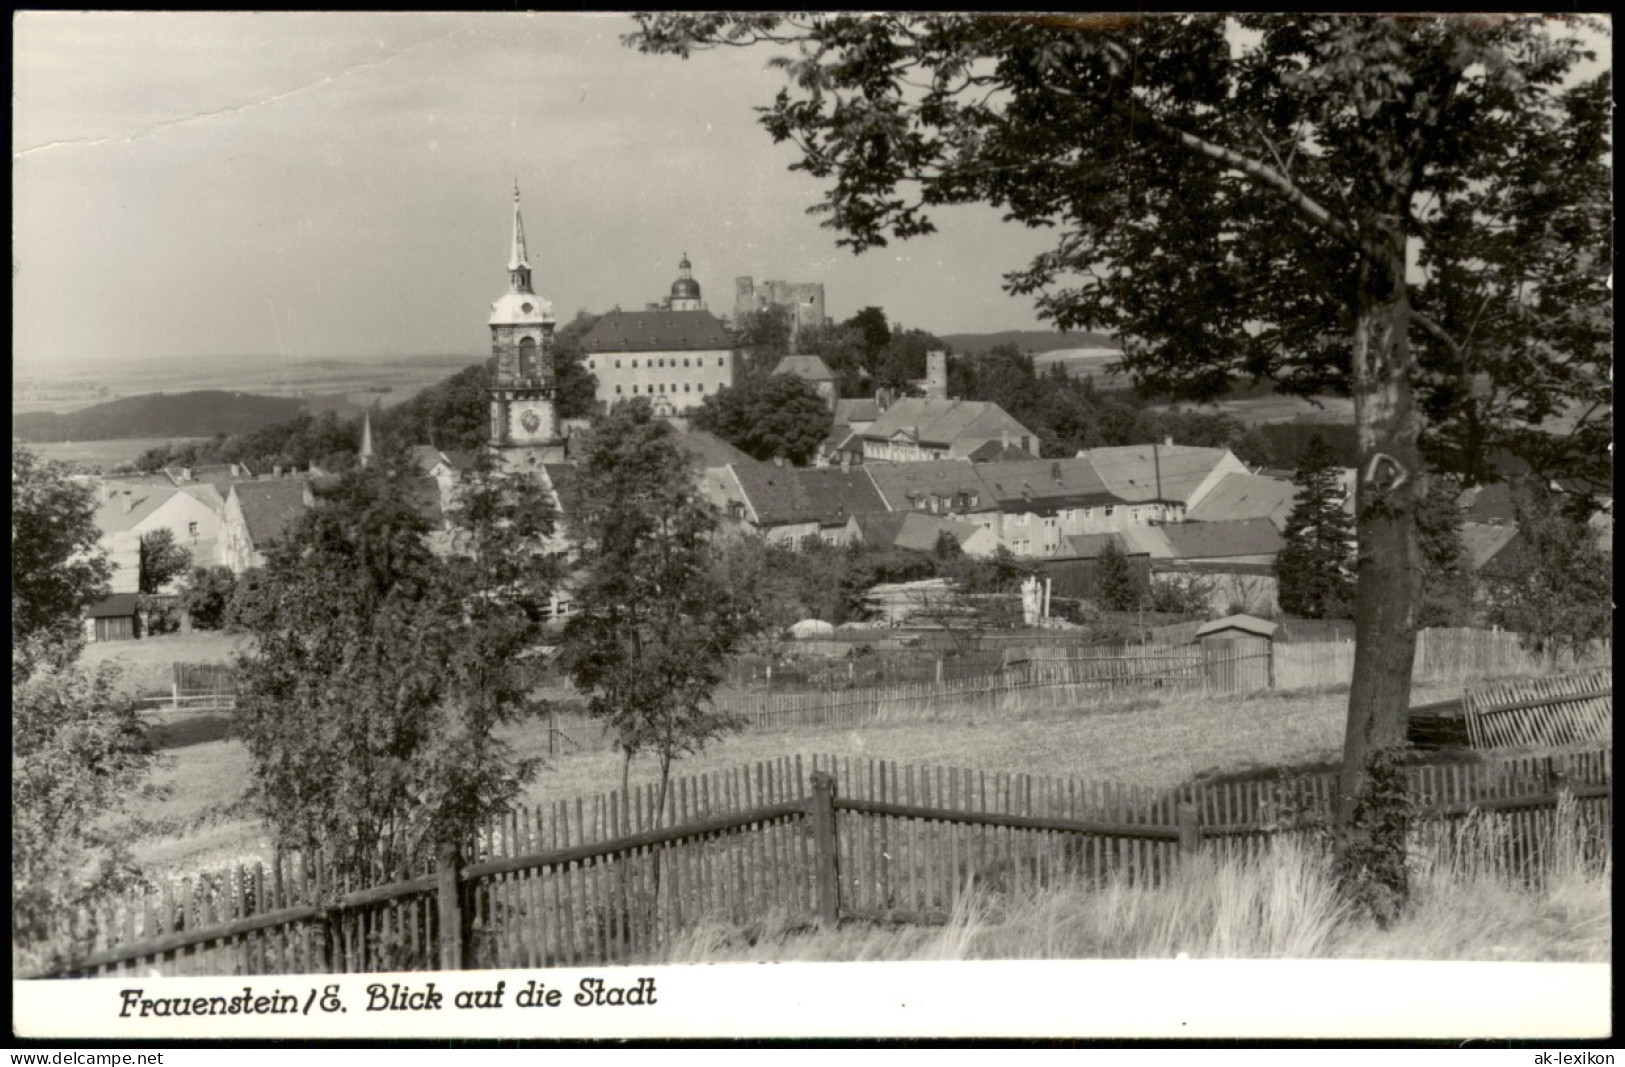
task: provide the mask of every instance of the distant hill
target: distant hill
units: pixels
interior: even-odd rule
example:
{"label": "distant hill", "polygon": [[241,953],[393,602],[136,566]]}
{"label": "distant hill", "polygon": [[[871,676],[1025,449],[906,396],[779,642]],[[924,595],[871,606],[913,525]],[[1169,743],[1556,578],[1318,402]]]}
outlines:
{"label": "distant hill", "polygon": [[1036,355],[1055,350],[1089,348],[1118,348],[1118,342],[1111,336],[1083,331],[1005,331],[992,333],[943,334],[937,336],[957,353],[969,353],[982,352],[1001,344],[1012,344],[1020,351]]}
{"label": "distant hill", "polygon": [[247,433],[275,423],[288,421],[307,409],[306,399],[273,397],[246,393],[211,390],[167,394],[159,393],[123,397],[66,414],[39,412],[14,415],[12,430],[14,437],[31,442],[89,441],[139,437],[211,437],[215,435]]}

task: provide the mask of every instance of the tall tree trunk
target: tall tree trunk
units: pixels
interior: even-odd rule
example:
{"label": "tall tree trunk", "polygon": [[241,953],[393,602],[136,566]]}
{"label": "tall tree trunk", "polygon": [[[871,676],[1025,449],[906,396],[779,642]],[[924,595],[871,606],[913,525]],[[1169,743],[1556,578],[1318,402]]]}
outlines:
{"label": "tall tree trunk", "polygon": [[1412,361],[1408,332],[1410,311],[1404,284],[1405,252],[1403,237],[1396,237],[1382,260],[1363,267],[1352,358],[1359,461],[1356,496],[1358,549],[1355,663],[1347,715],[1344,757],[1339,782],[1338,822],[1347,829],[1371,783],[1369,770],[1375,757],[1404,743],[1415,649],[1416,614],[1421,562],[1415,527],[1416,510],[1427,489],[1419,451],[1420,422],[1409,378]]}

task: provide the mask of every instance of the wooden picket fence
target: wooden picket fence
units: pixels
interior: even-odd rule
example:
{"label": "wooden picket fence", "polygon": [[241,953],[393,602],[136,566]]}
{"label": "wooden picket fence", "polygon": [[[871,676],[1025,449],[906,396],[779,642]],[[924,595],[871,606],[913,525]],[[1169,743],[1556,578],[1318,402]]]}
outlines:
{"label": "wooden picket fence", "polygon": [[1469,742],[1475,748],[1530,746],[1552,746],[1611,740],[1612,717],[1611,670],[1600,670],[1490,683],[1467,689],[1462,705]]}
{"label": "wooden picket fence", "polygon": [[[1129,654],[1084,656],[1026,662],[1002,672],[943,682],[770,694],[724,694],[715,699],[717,709],[738,719],[744,732],[767,733],[799,728],[839,728],[878,723],[899,723],[949,715],[997,715],[1010,718],[1084,706],[1104,693],[1126,690],[1237,692],[1267,685],[1270,651],[1205,651],[1198,646],[1138,648]],[[554,755],[613,748],[614,736],[598,723],[578,715],[556,714],[549,721],[549,752]]]}
{"label": "wooden picket fence", "polygon": [[236,682],[235,671],[231,665],[218,663],[193,663],[173,662],[172,667],[171,704],[174,708],[186,707],[198,709],[229,710],[236,705]]}
{"label": "wooden picket fence", "polygon": [[[630,963],[658,957],[662,947],[705,923],[830,925],[846,919],[942,922],[967,890],[1029,890],[1112,878],[1153,885],[1199,848],[1248,853],[1329,813],[1334,800],[1333,776],[1207,784],[1168,791],[1059,778],[823,756],[793,757],[674,780],[663,799],[649,786],[517,811],[491,821],[461,847],[359,884],[334,877],[324,856],[280,855],[275,863],[193,878],[77,916],[60,933],[83,949],[57,976],[329,973]],[[1593,749],[1410,769],[1409,786],[1426,818],[1417,838],[1453,832],[1451,822],[1481,811],[1499,812],[1510,829],[1498,841],[1497,868],[1514,877],[1538,877],[1558,818],[1591,861],[1611,848],[1611,746]]]}

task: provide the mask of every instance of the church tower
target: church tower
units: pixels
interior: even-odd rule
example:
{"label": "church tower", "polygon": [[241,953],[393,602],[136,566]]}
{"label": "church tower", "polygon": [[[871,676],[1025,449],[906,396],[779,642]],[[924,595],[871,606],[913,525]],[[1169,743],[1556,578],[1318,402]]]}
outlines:
{"label": "church tower", "polygon": [[509,291],[493,304],[489,323],[496,368],[490,389],[489,443],[506,469],[535,469],[538,464],[563,460],[564,452],[554,401],[554,340],[555,318],[551,303],[534,293],[521,215],[519,189],[515,182],[512,242],[508,265]]}

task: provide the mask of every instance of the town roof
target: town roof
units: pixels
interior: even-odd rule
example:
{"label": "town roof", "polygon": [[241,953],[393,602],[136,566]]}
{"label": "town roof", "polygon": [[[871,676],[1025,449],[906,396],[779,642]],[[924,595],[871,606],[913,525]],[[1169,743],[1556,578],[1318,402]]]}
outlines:
{"label": "town roof", "polygon": [[1286,544],[1276,526],[1266,518],[1221,522],[1191,522],[1167,524],[1157,528],[1173,548],[1176,559],[1205,559],[1255,555],[1276,555]]}
{"label": "town roof", "polygon": [[974,450],[967,457],[973,462],[983,463],[990,462],[1005,462],[1031,460],[1032,454],[1028,451],[1024,450],[1013,444],[1005,444],[1002,439],[990,439]]}
{"label": "town roof", "polygon": [[582,339],[582,350],[589,353],[608,352],[641,352],[709,350],[731,350],[736,346],[733,337],[711,312],[704,310],[674,311],[668,309],[630,312],[612,311],[601,316]]}
{"label": "town roof", "polygon": [[1160,500],[1187,503],[1218,465],[1233,456],[1228,449],[1177,445],[1164,443],[1098,448],[1081,452],[1080,457],[1088,458],[1108,490],[1129,503],[1142,503]]}
{"label": "town roof", "polygon": [[822,358],[816,355],[784,355],[771,373],[777,375],[790,375],[810,381],[834,381],[836,377]]}
{"label": "town roof", "polygon": [[1278,528],[1283,528],[1295,502],[1296,487],[1292,482],[1254,474],[1231,473],[1224,476],[1186,515],[1188,520],[1208,522],[1264,518],[1270,519]]}
{"label": "town roof", "polygon": [[1109,491],[1088,460],[1068,459],[1034,460],[1030,456],[1020,461],[989,462],[976,465],[983,481],[1002,505],[1019,505],[1035,510],[1120,503],[1120,499]]}
{"label": "town roof", "polygon": [[759,526],[768,526],[815,521],[822,526],[843,525],[854,515],[886,510],[886,504],[864,469],[845,471],[834,468],[810,470],[752,461],[730,465]]}
{"label": "town roof", "polygon": [[994,510],[997,506],[996,496],[983,479],[984,465],[976,465],[960,458],[907,463],[872,463],[864,466],[890,510],[902,511],[915,509],[914,501],[932,495],[953,498],[962,493],[974,493],[978,499],[970,510]]}
{"label": "town roof", "polygon": [[751,457],[735,446],[714,434],[703,430],[691,429],[676,435],[675,439],[680,449],[704,468],[722,467],[733,463],[752,462]]}
{"label": "town roof", "polygon": [[1069,535],[1064,539],[1069,549],[1069,557],[1079,559],[1098,559],[1104,552],[1108,545],[1114,544],[1126,555],[1149,555],[1149,549],[1142,543],[1131,545],[1118,533],[1099,533]]}
{"label": "town roof", "polygon": [[218,513],[223,512],[225,504],[224,499],[214,483],[207,482],[190,482],[180,486],[179,490],[189,495],[203,503]]}
{"label": "town roof", "polygon": [[116,593],[89,607],[86,614],[90,618],[126,617],[137,614],[137,593]]}
{"label": "town roof", "polygon": [[[119,484],[109,482],[107,486],[108,499],[98,506],[95,516],[96,526],[104,533],[130,531],[179,491],[173,484],[168,486]],[[126,509],[126,494],[128,494],[130,506]]]}
{"label": "town roof", "polygon": [[929,552],[935,549],[939,536],[946,531],[962,547],[983,528],[978,525],[917,512],[883,512],[856,516],[856,521],[865,544],[875,547],[893,547],[916,551]]}
{"label": "town roof", "polygon": [[879,418],[881,411],[878,402],[873,398],[852,398],[850,399],[837,399],[834,412],[834,422],[839,425],[847,425],[854,421],[863,422],[872,422]]}
{"label": "town roof", "polygon": [[252,544],[256,549],[262,549],[294,525],[309,507],[305,481],[297,479],[272,479],[233,483],[231,493],[235,494]]}
{"label": "town roof", "polygon": [[862,433],[867,440],[889,440],[899,434],[905,434],[922,443],[949,447],[962,438],[996,438],[1007,432],[1014,437],[1033,437],[1032,432],[1013,418],[998,405],[990,402],[909,397],[896,401]]}
{"label": "town roof", "polygon": [[1276,623],[1245,614],[1237,614],[1209,621],[1200,625],[1195,632],[1197,638],[1229,630],[1238,630],[1264,637],[1273,637],[1278,629]]}
{"label": "town roof", "polygon": [[1517,535],[1517,527],[1513,525],[1504,525],[1470,521],[1464,521],[1460,530],[1462,542],[1472,569],[1476,572],[1497,555]]}
{"label": "town roof", "polygon": [[543,463],[542,467],[551,488],[559,514],[558,519],[562,521],[568,521],[576,516],[580,502],[580,485],[578,468],[572,463]]}
{"label": "town roof", "polygon": [[1490,524],[1513,524],[1515,517],[1511,488],[1507,483],[1501,482],[1464,489],[1457,499],[1457,503],[1464,511],[1464,517],[1467,521]]}

